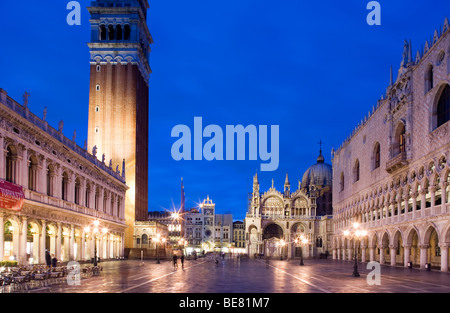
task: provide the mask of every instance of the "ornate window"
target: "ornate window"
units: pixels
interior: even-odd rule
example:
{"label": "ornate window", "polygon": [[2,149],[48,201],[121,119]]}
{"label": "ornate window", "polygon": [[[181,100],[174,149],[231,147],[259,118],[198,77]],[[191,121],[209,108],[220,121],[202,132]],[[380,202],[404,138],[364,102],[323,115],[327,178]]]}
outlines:
{"label": "ornate window", "polygon": [[450,120],[450,86],[448,85],[447,85],[442,92],[438,103],[437,110],[437,127],[439,127],[444,124]]}
{"label": "ornate window", "polygon": [[354,178],[354,182],[356,182],[360,180],[360,164],[358,158],[355,163],[354,169],[353,170]]}
{"label": "ornate window", "polygon": [[49,196],[53,196],[53,186],[54,170],[53,166],[49,165],[47,168],[46,182],[47,188],[47,195]]}
{"label": "ornate window", "polygon": [[95,199],[94,208],[97,212],[99,210],[99,206],[100,196],[101,195],[100,192],[101,192],[99,187],[97,187],[95,193]]}
{"label": "ornate window", "polygon": [[107,36],[106,26],[105,25],[101,25],[99,31],[100,35],[99,33],[100,40],[106,40]]}
{"label": "ornate window", "polygon": [[340,191],[343,191],[345,187],[345,177],[343,172],[341,173],[340,182]]}
{"label": "ornate window", "polygon": [[62,199],[67,201],[68,199],[68,186],[69,178],[67,173],[65,171],[62,176],[61,194],[61,197]]}
{"label": "ornate window", "polygon": [[109,25],[108,28],[108,40],[114,40],[115,38],[115,30],[113,25]]}
{"label": "ornate window", "polygon": [[6,159],[5,166],[5,177],[6,181],[14,183],[15,183],[16,178],[15,167],[16,160],[15,162],[16,157],[14,152],[13,151],[10,146],[7,149]]}
{"label": "ornate window", "polygon": [[298,198],[294,201],[294,202],[291,214],[293,216],[299,216],[306,215],[307,213],[307,209],[308,203],[307,205],[307,200],[302,197]]}
{"label": "ornate window", "polygon": [[142,237],[142,244],[144,245],[148,245],[149,242],[148,237],[146,234],[143,234]]}
{"label": "ornate window", "polygon": [[282,215],[284,206],[282,201],[279,198],[275,197],[269,197],[264,203],[263,210],[263,214],[266,215]]}
{"label": "ornate window", "polygon": [[36,191],[37,185],[37,168],[38,164],[37,160],[35,156],[31,156],[28,161],[28,189],[35,191]]}
{"label": "ornate window", "polygon": [[86,184],[85,197],[85,207],[90,207],[90,199],[91,191],[91,187],[89,183]]}
{"label": "ornate window", "polygon": [[374,160],[374,169],[376,169],[380,167],[381,163],[380,144],[377,142],[374,149],[373,162]]}
{"label": "ornate window", "polygon": [[124,40],[130,40],[131,31],[130,27],[131,26],[127,24],[125,25],[124,26]]}
{"label": "ornate window", "polygon": [[107,191],[104,191],[103,198],[103,212],[105,213],[107,212],[107,208],[108,200],[107,202],[108,195]]}
{"label": "ornate window", "polygon": [[404,123],[400,123],[397,127],[395,134],[394,141],[393,158],[401,153],[406,152],[406,131]]}
{"label": "ornate window", "polygon": [[117,40],[122,40],[122,27],[121,25],[118,25],[116,26]]}
{"label": "ornate window", "polygon": [[80,204],[80,195],[81,187],[81,183],[79,178],[77,178],[75,182],[75,188],[74,193],[75,199],[75,204]]}

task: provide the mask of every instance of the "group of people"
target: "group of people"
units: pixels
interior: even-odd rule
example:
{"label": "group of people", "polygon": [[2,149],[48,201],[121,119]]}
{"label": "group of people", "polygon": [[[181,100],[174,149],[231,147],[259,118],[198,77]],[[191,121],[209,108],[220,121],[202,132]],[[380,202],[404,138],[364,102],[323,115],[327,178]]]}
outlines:
{"label": "group of people", "polygon": [[46,254],[45,257],[46,261],[46,265],[49,267],[53,267],[53,268],[57,267],[57,259],[54,254],[50,254],[48,250],[46,250]]}
{"label": "group of people", "polygon": [[[176,253],[174,253],[172,257],[173,264],[174,268],[178,269],[178,257]],[[182,268],[184,269],[184,258],[185,258],[183,253],[181,253],[181,256],[180,256]]]}

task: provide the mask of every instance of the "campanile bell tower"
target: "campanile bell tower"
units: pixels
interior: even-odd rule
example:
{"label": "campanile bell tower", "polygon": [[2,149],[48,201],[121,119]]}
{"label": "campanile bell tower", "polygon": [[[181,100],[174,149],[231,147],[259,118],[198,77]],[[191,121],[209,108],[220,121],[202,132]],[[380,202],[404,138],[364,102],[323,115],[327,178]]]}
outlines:
{"label": "campanile bell tower", "polygon": [[125,221],[128,226],[125,235],[125,247],[130,249],[133,245],[133,236],[134,222],[147,220],[148,216],[148,130],[149,108],[149,77],[151,70],[149,63],[150,46],[153,42],[147,24],[147,11],[149,7],[147,0],[99,0],[91,2],[91,6],[87,8],[91,16],[91,40],[88,45],[90,49],[90,83],[88,137],[88,152],[97,146],[97,158],[102,159],[104,154],[107,165],[112,160],[113,168],[119,165],[121,170],[125,159],[125,178],[129,189],[126,194],[125,205]]}

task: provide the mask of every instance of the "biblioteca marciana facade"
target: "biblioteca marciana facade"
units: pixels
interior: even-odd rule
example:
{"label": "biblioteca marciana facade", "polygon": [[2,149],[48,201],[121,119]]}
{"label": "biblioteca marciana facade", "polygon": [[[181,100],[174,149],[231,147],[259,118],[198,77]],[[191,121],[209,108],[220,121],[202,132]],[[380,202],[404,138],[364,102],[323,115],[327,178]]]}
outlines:
{"label": "biblioteca marciana facade", "polygon": [[333,163],[333,191],[334,225],[333,258],[350,260],[355,253],[355,240],[345,237],[343,231],[352,229],[352,224],[356,222],[369,234],[356,242],[358,259],[364,261],[377,261],[383,264],[441,269],[448,272],[450,237],[450,121],[450,30],[447,18],[443,28],[435,31],[432,41],[425,43],[423,51],[412,57],[411,43],[405,41],[403,57],[396,81],[392,79],[385,96],[334,154]]}
{"label": "biblioteca marciana facade", "polygon": [[31,113],[28,107],[28,95],[25,93],[23,106],[10,98],[4,90],[0,89],[0,200],[0,260],[17,260],[19,265],[34,264],[45,264],[46,249],[61,262],[76,260],[91,260],[94,256],[94,244],[97,248],[97,257],[104,259],[122,257],[124,250],[124,234],[125,230],[124,205],[125,194],[128,188],[125,183],[125,173],[106,165],[75,143],[76,133],[71,140],[63,136],[63,122],[60,121],[58,131],[47,124],[45,111],[42,119]]}

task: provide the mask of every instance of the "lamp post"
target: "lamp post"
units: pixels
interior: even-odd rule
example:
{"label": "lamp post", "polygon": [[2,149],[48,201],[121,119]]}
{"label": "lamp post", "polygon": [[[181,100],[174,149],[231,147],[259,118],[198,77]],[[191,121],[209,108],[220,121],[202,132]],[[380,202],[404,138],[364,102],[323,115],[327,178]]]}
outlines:
{"label": "lamp post", "polygon": [[[93,226],[92,230],[94,241],[94,266],[98,266],[97,249],[97,243],[98,235],[100,232],[100,228],[99,230],[100,224],[101,223],[97,220],[93,222]],[[84,230],[86,233],[90,233],[91,231],[91,226],[87,226]],[[108,233],[108,229],[106,228],[102,228],[101,234],[106,234]]]}
{"label": "lamp post", "polygon": [[302,266],[304,266],[303,259],[303,246],[309,243],[308,239],[303,235],[300,236],[294,240],[295,244],[301,245],[300,246],[300,261],[299,265]]}
{"label": "lamp post", "polygon": [[158,234],[157,234],[155,238],[154,236],[152,240],[156,243],[156,250],[157,260],[156,264],[160,264],[159,253],[159,247],[158,247],[160,242],[164,243],[166,242],[166,238],[160,236],[162,235]]}
{"label": "lamp post", "polygon": [[354,239],[354,243],[355,253],[354,257],[355,261],[354,266],[354,270],[352,276],[355,277],[359,277],[360,275],[358,271],[358,266],[357,261],[358,263],[357,250],[357,246],[358,241],[368,235],[366,230],[361,230],[360,227],[359,223],[353,223],[353,229],[352,231],[346,230],[344,232],[344,236],[350,239]]}

